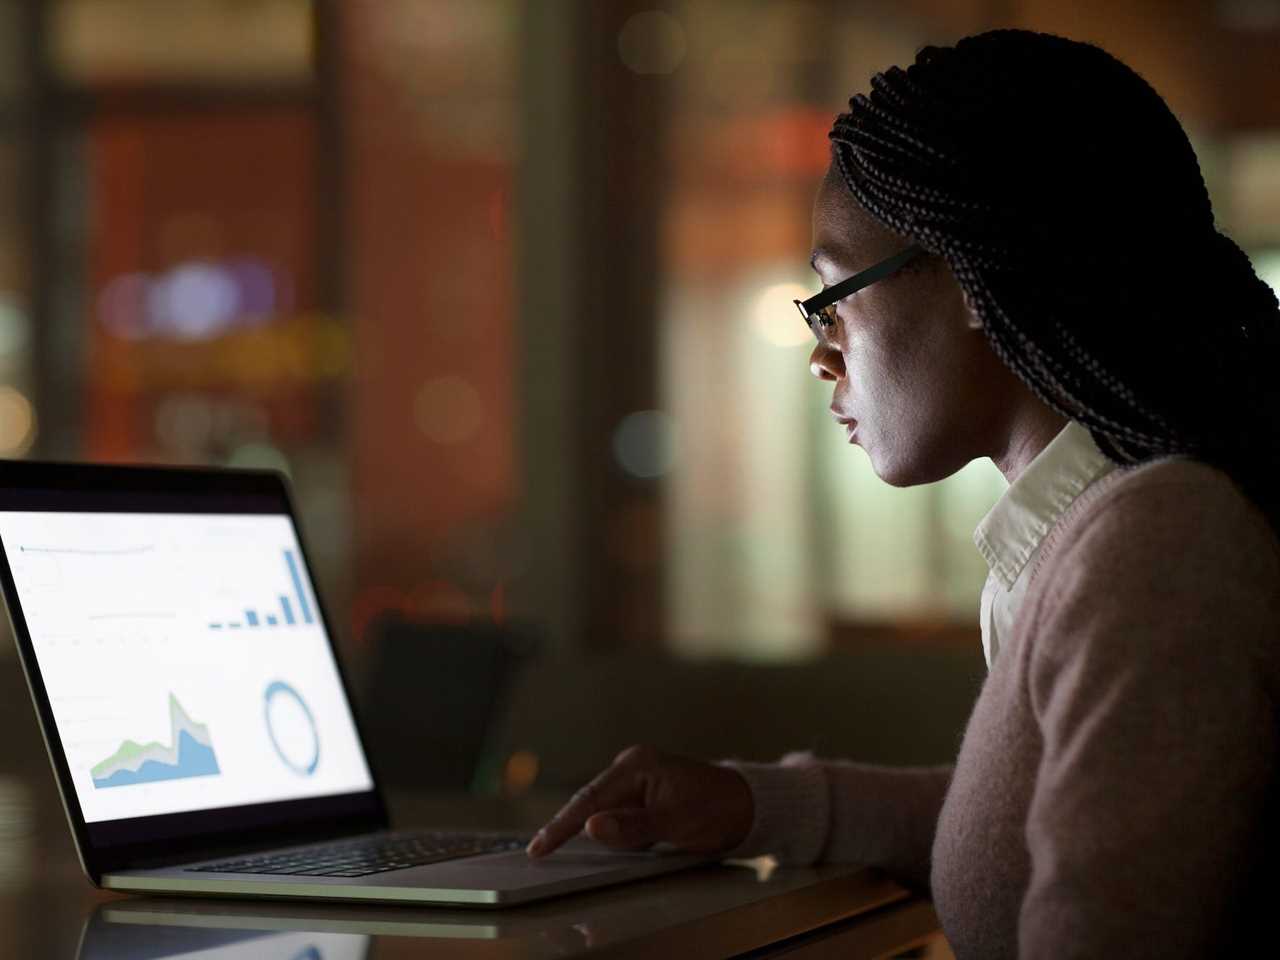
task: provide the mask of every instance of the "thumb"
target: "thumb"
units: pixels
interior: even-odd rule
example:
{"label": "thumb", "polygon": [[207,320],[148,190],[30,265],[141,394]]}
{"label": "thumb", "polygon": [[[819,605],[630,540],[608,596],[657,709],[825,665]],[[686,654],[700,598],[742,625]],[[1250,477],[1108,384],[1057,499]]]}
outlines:
{"label": "thumb", "polygon": [[590,837],[598,842],[615,849],[636,850],[646,848],[662,839],[658,825],[651,811],[643,808],[621,808],[596,813],[586,821],[585,830]]}

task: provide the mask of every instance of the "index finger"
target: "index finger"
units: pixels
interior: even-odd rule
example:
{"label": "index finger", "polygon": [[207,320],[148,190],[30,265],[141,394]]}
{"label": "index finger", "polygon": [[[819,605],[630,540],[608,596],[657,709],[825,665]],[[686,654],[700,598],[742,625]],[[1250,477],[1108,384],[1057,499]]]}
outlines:
{"label": "index finger", "polygon": [[573,796],[534,837],[526,849],[531,857],[541,857],[553,851],[578,833],[592,814],[624,804],[637,791],[636,771],[627,766],[613,764],[577,791]]}

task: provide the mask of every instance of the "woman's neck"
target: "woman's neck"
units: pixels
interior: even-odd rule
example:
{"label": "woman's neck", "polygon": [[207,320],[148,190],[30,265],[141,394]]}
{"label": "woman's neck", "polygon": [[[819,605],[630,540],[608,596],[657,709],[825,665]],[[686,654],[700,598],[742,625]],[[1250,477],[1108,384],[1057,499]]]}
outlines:
{"label": "woman's neck", "polygon": [[992,455],[992,460],[1000,470],[1008,483],[1012,484],[1031,462],[1070,421],[1039,401],[1026,404],[1012,419],[1006,435],[1006,442],[1002,451]]}

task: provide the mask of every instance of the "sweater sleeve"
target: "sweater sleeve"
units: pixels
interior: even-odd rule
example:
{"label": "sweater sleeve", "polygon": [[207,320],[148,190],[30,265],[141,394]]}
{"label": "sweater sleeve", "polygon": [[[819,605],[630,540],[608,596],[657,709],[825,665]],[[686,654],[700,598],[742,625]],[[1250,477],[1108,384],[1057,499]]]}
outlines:
{"label": "sweater sleeve", "polygon": [[809,864],[819,860],[830,862],[854,862],[882,868],[898,881],[923,893],[928,891],[931,852],[936,824],[953,769],[951,765],[928,767],[889,767],[843,761],[821,760],[807,753],[794,753],[776,764],[725,762],[744,776],[751,789],[756,811],[751,831],[739,847],[726,856],[743,857],[771,854],[784,864]]}
{"label": "sweater sleeve", "polygon": [[1032,873],[1018,916],[1020,957],[1197,957],[1213,955],[1230,929],[1231,907],[1242,898],[1257,846],[1278,745],[1273,707],[1274,652],[1280,632],[1274,540],[1241,498],[1190,496],[1185,488],[1171,483],[1100,511],[1058,551],[1031,622],[1027,683],[1044,746],[1025,828]]}

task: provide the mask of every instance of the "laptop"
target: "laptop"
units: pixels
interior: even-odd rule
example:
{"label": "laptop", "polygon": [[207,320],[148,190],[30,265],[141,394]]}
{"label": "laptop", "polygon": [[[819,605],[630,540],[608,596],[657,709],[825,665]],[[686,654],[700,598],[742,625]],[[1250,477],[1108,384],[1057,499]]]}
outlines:
{"label": "laptop", "polygon": [[322,600],[317,591],[285,477],[270,471],[5,462],[0,471],[0,578],[13,632],[82,866],[92,883],[112,890],[176,894],[497,907],[664,873],[706,861],[673,852],[614,853],[579,837],[549,857],[533,862],[522,851],[527,838],[497,831],[394,830],[357,721]]}

